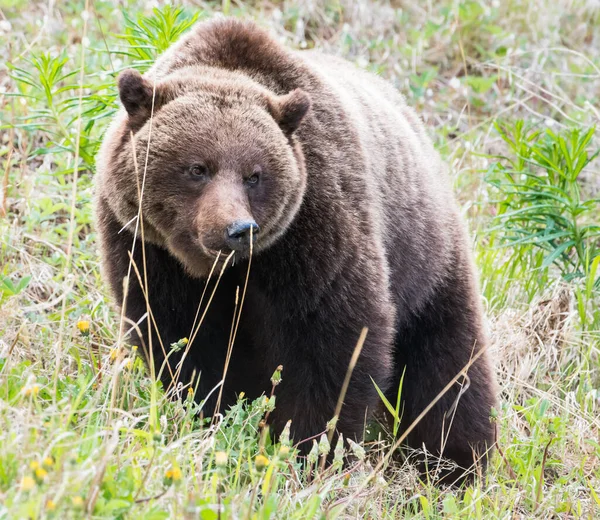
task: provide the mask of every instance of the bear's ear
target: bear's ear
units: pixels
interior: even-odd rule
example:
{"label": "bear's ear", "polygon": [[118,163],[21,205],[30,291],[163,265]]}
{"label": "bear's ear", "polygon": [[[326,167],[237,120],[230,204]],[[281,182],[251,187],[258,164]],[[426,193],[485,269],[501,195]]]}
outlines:
{"label": "bear's ear", "polygon": [[[144,79],[138,71],[131,69],[127,69],[120,73],[118,80],[118,89],[121,102],[130,117],[145,116],[149,116],[152,109],[153,95],[153,86],[148,80]],[[158,98],[156,92],[155,98]],[[157,104],[155,99],[155,108]]]}
{"label": "bear's ear", "polygon": [[272,110],[273,116],[285,134],[290,135],[297,130],[310,108],[311,104],[311,100],[307,93],[300,89],[295,89],[286,95],[280,96],[275,100],[275,105]]}

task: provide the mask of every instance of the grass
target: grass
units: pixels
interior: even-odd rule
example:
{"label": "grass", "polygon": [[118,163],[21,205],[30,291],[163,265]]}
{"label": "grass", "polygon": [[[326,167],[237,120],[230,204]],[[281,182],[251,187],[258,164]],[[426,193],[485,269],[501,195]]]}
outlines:
{"label": "grass", "polygon": [[[0,52],[9,59],[0,65],[0,425],[0,518],[396,518],[598,518],[600,514],[600,206],[599,141],[596,129],[600,115],[600,8],[583,0],[563,4],[544,0],[402,2],[329,0],[322,2],[201,2],[184,10],[127,1],[121,11],[110,2],[70,0],[57,4],[7,0],[0,11]],[[276,406],[277,384],[293,366],[273,376],[274,394],[251,403],[243,398],[215,422],[200,420],[192,389],[181,389],[185,399],[170,401],[148,374],[135,349],[118,341],[119,321],[100,279],[91,206],[95,154],[105,126],[116,109],[115,75],[126,66],[142,70],[196,19],[219,13],[255,18],[293,48],[316,47],[344,57],[391,80],[422,115],[453,174],[456,189],[471,229],[499,382],[498,445],[488,475],[478,485],[458,491],[419,481],[410,466],[384,461],[391,444],[370,425],[368,443],[330,445],[325,435],[316,439],[304,470],[289,439],[272,446],[260,421]],[[333,449],[335,464],[323,468],[320,457]],[[355,456],[350,466],[342,467],[341,460],[349,452]]]}

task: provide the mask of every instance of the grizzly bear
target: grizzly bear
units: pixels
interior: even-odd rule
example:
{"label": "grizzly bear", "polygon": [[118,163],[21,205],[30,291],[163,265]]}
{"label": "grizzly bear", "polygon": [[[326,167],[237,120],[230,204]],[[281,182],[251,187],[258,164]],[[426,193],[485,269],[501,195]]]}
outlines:
{"label": "grizzly bear", "polygon": [[[106,133],[98,158],[96,208],[103,272],[117,301],[134,329],[132,343],[140,342],[167,388],[174,382],[193,383],[204,414],[215,413],[220,390],[222,411],[243,391],[250,398],[271,390],[270,376],[278,365],[284,365],[283,381],[276,389],[276,408],[268,421],[276,434],[290,418],[296,442],[321,433],[331,419],[361,330],[367,326],[368,334],[352,376],[335,429],[346,437],[362,440],[365,421],[382,405],[375,384],[395,403],[401,378],[401,430],[408,427],[469,362],[468,375],[459,378],[408,434],[407,445],[455,460],[457,472],[484,465],[495,438],[489,412],[495,402],[495,384],[487,353],[481,306],[469,243],[446,172],[418,116],[391,85],[341,59],[312,51],[290,51],[253,23],[223,18],[196,25],[164,54],[144,76],[133,70],[122,71],[117,82],[123,107]],[[170,345],[187,336],[191,340],[183,349],[170,352]]]}

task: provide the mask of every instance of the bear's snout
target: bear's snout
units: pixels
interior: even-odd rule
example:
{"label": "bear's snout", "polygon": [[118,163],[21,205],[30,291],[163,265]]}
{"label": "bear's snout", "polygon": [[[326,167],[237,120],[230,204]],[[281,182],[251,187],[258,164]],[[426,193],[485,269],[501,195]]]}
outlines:
{"label": "bear's snout", "polygon": [[260,229],[257,223],[253,220],[238,220],[227,226],[225,233],[225,243],[231,250],[240,251],[248,249],[251,241],[254,242]]}

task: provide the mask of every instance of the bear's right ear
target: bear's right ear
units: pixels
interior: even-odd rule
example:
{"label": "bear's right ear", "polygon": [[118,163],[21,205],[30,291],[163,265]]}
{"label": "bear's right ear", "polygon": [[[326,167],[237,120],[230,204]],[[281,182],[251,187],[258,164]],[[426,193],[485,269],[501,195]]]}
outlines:
{"label": "bear's right ear", "polygon": [[309,110],[311,106],[311,101],[309,95],[301,89],[295,89],[288,94],[278,97],[270,103],[270,110],[272,115],[286,135],[290,135],[297,130]]}
{"label": "bear's right ear", "polygon": [[[152,109],[153,97],[153,85],[141,75],[138,71],[131,69],[127,69],[120,73],[118,80],[118,89],[121,102],[130,117],[149,116]],[[155,100],[155,109],[157,106],[156,101],[159,93],[155,92],[154,96]]]}

